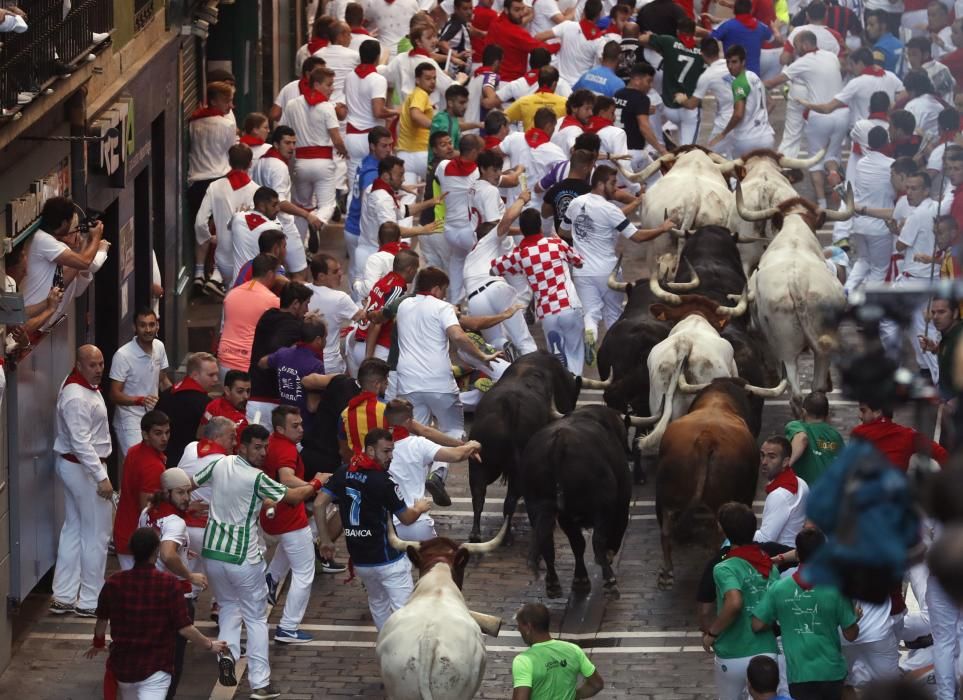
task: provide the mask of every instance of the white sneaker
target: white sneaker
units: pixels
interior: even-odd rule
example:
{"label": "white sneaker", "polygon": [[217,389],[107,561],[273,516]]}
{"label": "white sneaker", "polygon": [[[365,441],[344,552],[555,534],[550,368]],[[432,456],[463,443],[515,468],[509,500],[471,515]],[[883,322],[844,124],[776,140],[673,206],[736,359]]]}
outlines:
{"label": "white sneaker", "polygon": [[110,36],[109,32],[100,33],[94,32],[92,35],[93,43],[98,44],[102,43],[111,37]]}

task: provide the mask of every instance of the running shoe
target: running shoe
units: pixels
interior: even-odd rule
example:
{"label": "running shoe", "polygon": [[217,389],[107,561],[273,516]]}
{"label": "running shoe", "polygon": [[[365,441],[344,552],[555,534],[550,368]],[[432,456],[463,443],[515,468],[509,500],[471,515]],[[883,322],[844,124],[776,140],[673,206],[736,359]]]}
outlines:
{"label": "running shoe", "polygon": [[74,612],[75,606],[71,604],[63,603],[54,599],[49,606],[49,612],[56,615],[61,615]]}
{"label": "running shoe", "polygon": [[287,644],[303,644],[313,640],[313,636],[305,632],[298,629],[292,630],[286,630],[277,626],[274,637],[274,641]]}
{"label": "running shoe", "polygon": [[318,569],[321,573],[332,574],[342,573],[347,570],[347,566],[332,559],[319,558]]}
{"label": "running shoe", "polygon": [[265,577],[268,591],[267,598],[268,602],[273,606],[277,605],[277,593],[279,585],[279,582],[275,581],[270,573],[266,573]]}

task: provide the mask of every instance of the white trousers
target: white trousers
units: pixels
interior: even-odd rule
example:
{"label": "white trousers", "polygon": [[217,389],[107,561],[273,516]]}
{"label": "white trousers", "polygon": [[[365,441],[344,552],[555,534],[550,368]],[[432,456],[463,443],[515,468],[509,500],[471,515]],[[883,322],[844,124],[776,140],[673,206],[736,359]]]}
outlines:
{"label": "white trousers", "polygon": [[733,157],[737,158],[750,151],[761,148],[767,148],[772,149],[775,145],[775,136],[774,132],[770,130],[768,134],[756,134],[741,137],[731,131],[726,140],[729,142],[728,148]]}
{"label": "white trousers", "polygon": [[271,415],[273,411],[280,403],[261,401],[249,400],[246,407],[246,418],[249,425],[257,424],[273,431],[271,419]]}
{"label": "white trousers", "polygon": [[847,132],[849,118],[848,110],[842,109],[829,114],[810,113],[808,118],[805,122],[804,131],[808,145],[809,155],[813,155],[821,149],[825,149],[825,154],[819,163],[809,168],[810,172],[824,169],[826,162],[831,161],[841,164],[841,152],[842,144]]}
{"label": "white trousers", "polygon": [[936,683],[936,700],[955,700],[958,686],[958,663],[960,652],[961,616],[959,607],[947,594],[934,576],[930,576],[927,584],[925,597],[929,612],[933,641],[934,671]]}
{"label": "white trousers", "polygon": [[268,658],[267,593],[264,562],[236,565],[213,559],[206,559],[205,563],[209,584],[219,604],[219,638],[227,642],[234,660],[240,658],[240,640],[242,620],[247,633],[246,649],[248,661],[249,682],[252,689],[264,687],[270,683],[270,668]]}
{"label": "white trousers", "polygon": [[64,501],[65,517],[59,540],[53,584],[53,597],[55,601],[76,606],[85,609],[95,609],[104,580],[108,544],[112,527],[112,502],[97,495],[95,481],[81,465],[70,462],[58,456],[55,463],[55,469],[64,486]]}
{"label": "white trousers", "polygon": [[784,129],[779,149],[782,154],[791,157],[798,157],[801,150],[804,125],[803,108],[797,100],[791,98],[786,100],[786,105]]}
{"label": "white trousers", "polygon": [[165,700],[172,678],[170,673],[163,671],[158,671],[142,681],[131,683],[118,682],[119,697],[123,700]]}
{"label": "white trousers", "polygon": [[[747,671],[749,663],[754,656],[722,659],[717,656],[714,659],[714,677],[719,700],[742,700],[747,697]],[[776,660],[776,654],[761,654],[767,657]]]}
{"label": "white trousers", "polygon": [[[919,337],[925,335],[929,338],[938,342],[942,336],[932,324],[927,324],[924,315],[928,304],[922,303],[914,312],[911,326],[902,334],[899,324],[889,319],[881,319],[880,324],[880,336],[883,346],[890,358],[899,363],[902,357],[903,338],[908,336],[914,351],[920,369],[928,369],[934,382],[938,382],[939,370],[936,353],[925,352],[920,348]],[[891,286],[895,289],[910,283],[926,282],[924,278],[915,278],[900,274]]]}
{"label": "white trousers", "polygon": [[397,534],[401,539],[420,542],[429,540],[437,537],[432,518],[423,516],[410,525],[401,524],[400,522],[395,524]]}
{"label": "white trousers", "polygon": [[413,591],[414,586],[411,573],[411,565],[405,555],[394,562],[379,566],[355,566],[356,574],[363,582],[368,595],[369,608],[376,628],[380,631],[392,613],[404,606]]}
{"label": "white trousers", "polygon": [[[346,339],[346,354],[348,361],[349,369],[352,376],[357,376],[358,369],[365,358],[366,350],[366,342],[355,341],[352,333]],[[389,353],[389,349],[380,345],[376,345],[373,356],[386,361]]]}
{"label": "white trousers", "polygon": [[[204,565],[205,559],[200,555],[203,545],[203,540],[205,528],[188,526],[189,550],[197,555],[188,557],[188,567],[191,573],[202,573],[206,575],[206,569]],[[194,595],[197,596],[204,590],[198,586],[192,586]]]}
{"label": "white trousers", "polygon": [[[303,208],[310,210],[326,224],[331,218],[336,206],[336,165],[334,160],[326,158],[299,158],[295,160],[292,175],[292,194],[297,204]],[[303,219],[297,218],[296,222],[301,235],[305,235],[307,224]]]}
{"label": "white trousers", "polygon": [[906,11],[902,13],[900,25],[902,29],[911,30],[912,37],[921,36],[926,36],[926,26],[928,23],[927,9],[922,10]]}
{"label": "white trousers", "polygon": [[853,264],[845,286],[847,293],[858,288],[866,282],[880,282],[885,280],[893,250],[893,238],[890,234],[882,235],[867,235],[852,231],[850,235],[850,240],[858,258]]}
{"label": "white trousers", "polygon": [[[523,313],[519,312],[500,324],[481,331],[482,335],[488,343],[497,349],[502,349],[509,339],[521,355],[536,351],[537,347],[525,320]],[[504,311],[519,300],[515,288],[503,280],[493,280],[480,292],[469,298],[467,302],[468,313],[473,316],[495,315]]]}
{"label": "white trousers", "polygon": [[307,261],[304,239],[295,222],[299,221],[303,223],[305,233],[307,229],[305,221],[299,217],[288,217],[286,221],[282,221],[282,229],[286,238],[286,254],[283,262],[287,273],[298,273],[307,269]]}
{"label": "white trousers", "polygon": [[[659,109],[662,122],[670,121],[679,126],[679,134],[676,145],[694,144],[700,129],[701,109],[671,108],[662,105]],[[662,129],[656,130],[656,136],[663,142]]]}
{"label": "white trousers", "polygon": [[447,269],[450,281],[448,295],[448,300],[456,305],[465,295],[464,282],[464,269],[466,257],[476,243],[476,238],[474,230],[470,228],[458,229],[453,229],[446,226],[444,232],[444,237],[449,247],[450,253],[449,264]]}
{"label": "white trousers", "polygon": [[348,153],[347,172],[348,197],[347,201],[349,208],[352,198],[352,193],[358,168],[365,157],[369,154],[370,150],[367,133],[363,134],[345,134],[344,139],[346,149]]}
{"label": "white trousers", "polygon": [[843,645],[842,650],[849,667],[849,673],[845,683],[856,688],[875,680],[893,678],[899,675],[899,655],[898,642],[893,632],[889,632],[886,638],[875,641]]}
{"label": "white trousers", "polygon": [[624,293],[614,291],[608,287],[608,276],[573,276],[573,280],[582,304],[584,328],[593,332],[597,342],[600,338],[599,322],[604,322],[606,329],[611,328],[621,314],[625,297]]}
{"label": "white trousers", "polygon": [[425,181],[427,175],[428,151],[411,152],[398,150],[396,154],[405,164],[405,177],[404,181],[407,185]]}
{"label": "white trousers", "polygon": [[292,580],[287,592],[283,613],[278,625],[281,629],[292,631],[298,628],[306,612],[315,575],[313,539],[310,526],[293,531],[277,535],[278,544],[273,558],[268,568],[268,572],[276,582],[281,583],[287,575],[288,571],[292,571]]}
{"label": "white trousers", "polygon": [[776,76],[781,72],[782,66],[779,59],[782,52],[782,47],[771,49],[762,49],[760,56],[760,78],[764,81]]}
{"label": "white trousers", "polygon": [[143,441],[143,437],[139,422],[141,417],[137,417],[136,420],[125,418],[119,420],[114,419],[113,426],[117,440],[117,446],[120,458],[120,465],[131,447]]}
{"label": "white trousers", "polygon": [[[457,393],[425,392],[411,392],[400,396],[412,403],[414,420],[426,426],[434,416],[438,430],[456,439],[464,439],[464,409]],[[448,463],[443,462],[433,462],[430,472],[437,472],[442,479],[446,479]]]}
{"label": "white trousers", "polygon": [[548,350],[562,361],[569,371],[576,375],[581,375],[584,363],[584,328],[581,309],[569,307],[556,314],[546,315],[541,319],[542,327]]}
{"label": "white trousers", "polygon": [[363,268],[359,268],[357,258],[357,249],[360,236],[344,231],[343,236],[348,259],[349,289],[352,297],[356,302],[360,300],[354,288],[355,282],[363,277]]}
{"label": "white trousers", "polygon": [[417,237],[418,245],[418,251],[421,258],[420,262],[422,267],[432,266],[448,271],[452,252],[448,242],[443,233],[429,235]]}

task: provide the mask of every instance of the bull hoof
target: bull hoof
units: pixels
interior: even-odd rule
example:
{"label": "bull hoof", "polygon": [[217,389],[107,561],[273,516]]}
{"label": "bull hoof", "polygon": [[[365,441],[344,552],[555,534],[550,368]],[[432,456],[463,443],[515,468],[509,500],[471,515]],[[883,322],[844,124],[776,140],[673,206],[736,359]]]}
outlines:
{"label": "bull hoof", "polygon": [[481,543],[481,537],[480,532],[476,531],[472,531],[469,535],[468,539],[470,543]]}
{"label": "bull hoof", "polygon": [[672,571],[667,571],[663,569],[660,569],[657,581],[657,585],[660,590],[672,590],[674,583],[674,575]]}
{"label": "bull hoof", "polygon": [[591,583],[588,577],[574,577],[571,588],[572,592],[578,594],[583,595],[588,594],[591,590]]}
{"label": "bull hoof", "polygon": [[603,586],[603,592],[606,597],[610,599],[616,599],[620,598],[620,592],[616,580],[613,578],[605,582]]}
{"label": "bull hoof", "polygon": [[549,598],[560,598],[563,594],[563,590],[559,582],[546,582],[546,596]]}

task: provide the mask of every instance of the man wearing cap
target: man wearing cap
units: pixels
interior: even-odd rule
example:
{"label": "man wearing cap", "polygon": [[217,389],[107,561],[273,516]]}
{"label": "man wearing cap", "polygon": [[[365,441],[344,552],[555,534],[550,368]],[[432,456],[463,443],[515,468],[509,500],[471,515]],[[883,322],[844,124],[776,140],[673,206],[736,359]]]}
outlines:
{"label": "man wearing cap", "polygon": [[[138,527],[151,527],[158,533],[160,540],[159,554],[156,561],[156,569],[171,574],[181,582],[188,614],[192,624],[195,617],[196,590],[207,589],[207,579],[203,573],[192,573],[188,564],[188,552],[191,543],[185,517],[191,501],[191,479],[183,469],[173,467],[163,472],[160,478],[160,489],[153,494],[148,504],[139,515]],[[167,697],[174,697],[182,671],[187,640],[179,634],[176,638],[173,674]],[[194,547],[200,546],[198,541]]]}

